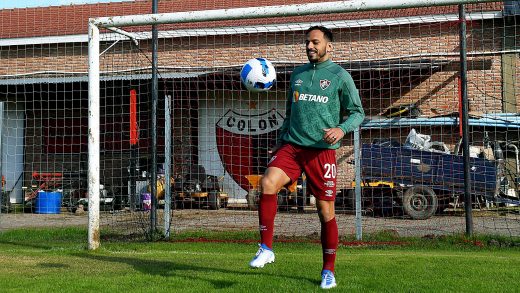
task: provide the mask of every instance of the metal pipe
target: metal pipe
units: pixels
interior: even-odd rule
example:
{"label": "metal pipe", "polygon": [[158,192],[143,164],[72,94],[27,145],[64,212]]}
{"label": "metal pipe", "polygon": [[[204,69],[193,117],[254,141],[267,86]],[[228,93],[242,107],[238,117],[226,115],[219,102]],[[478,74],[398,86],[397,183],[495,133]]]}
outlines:
{"label": "metal pipe", "polygon": [[[151,180],[151,200],[150,223],[150,237],[154,235],[157,229],[157,183],[156,185],[157,177],[157,121],[158,91],[158,74],[157,70],[158,58],[158,36],[157,23],[152,26],[152,81],[151,79],[152,87],[151,107],[152,111],[151,116],[152,122],[151,120],[152,130],[151,128],[152,141],[151,155],[152,157]],[[153,0],[152,5],[152,13],[158,13],[158,0]]]}
{"label": "metal pipe", "polygon": [[4,190],[4,178],[3,157],[3,150],[2,145],[3,135],[3,131],[4,111],[4,102],[0,102],[0,179],[1,183],[0,184],[0,214],[2,214],[2,207],[4,199],[3,200]]}
{"label": "metal pipe", "polygon": [[416,7],[424,7],[453,5],[462,3],[467,4],[474,3],[493,2],[493,0],[417,0],[413,1],[409,0],[388,0],[384,1],[370,0],[354,0],[350,1],[343,1],[287,5],[256,7],[225,9],[155,14],[135,15],[103,17],[94,19],[94,24],[100,27],[110,27],[131,26],[148,25],[152,23],[156,24],[193,22],[214,21],[232,19],[251,19],[273,17],[280,17],[309,15],[350,12],[363,11],[397,9]]}
{"label": "metal pipe", "polygon": [[465,208],[466,230],[466,236],[472,236],[473,234],[472,199],[471,194],[470,159],[469,134],[469,128],[468,124],[469,118],[468,112],[469,104],[467,94],[467,67],[466,44],[466,26],[465,9],[463,4],[459,4],[459,15],[460,29],[459,33],[460,49],[460,78],[461,108],[462,141],[463,149],[464,175],[464,198]]}
{"label": "metal pipe", "polygon": [[102,55],[108,51],[120,41],[118,40],[114,42],[109,46],[102,52],[99,54]]}
{"label": "metal pipe", "polygon": [[362,190],[361,189],[361,178],[360,145],[361,145],[360,140],[360,128],[358,127],[354,132],[354,150],[355,172],[355,210],[356,232],[356,239],[361,241],[362,237],[362,220],[361,207],[362,209],[361,202],[362,197],[361,194]]}
{"label": "metal pipe", "polygon": [[107,29],[119,34],[123,35],[127,37],[137,46],[139,45],[139,43],[136,36],[134,34],[130,33],[118,28],[111,27],[107,27]]}
{"label": "metal pipe", "polygon": [[166,94],[165,99],[165,147],[164,151],[165,157],[165,164],[164,168],[165,176],[165,194],[164,201],[165,199],[164,210],[164,234],[166,239],[170,239],[170,224],[171,220],[170,216],[171,208],[171,188],[170,180],[171,176],[170,172],[171,158],[171,139],[172,137],[170,107],[170,102],[171,96]]}

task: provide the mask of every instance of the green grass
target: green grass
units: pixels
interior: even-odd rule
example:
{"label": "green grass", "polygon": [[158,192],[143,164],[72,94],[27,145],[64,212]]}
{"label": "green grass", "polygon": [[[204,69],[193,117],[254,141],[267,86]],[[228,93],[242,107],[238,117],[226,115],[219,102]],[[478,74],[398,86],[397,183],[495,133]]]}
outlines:
{"label": "green grass", "polygon": [[[47,230],[14,230],[0,234],[0,287],[2,292],[206,292],[214,291],[235,292],[308,292],[319,291],[321,263],[321,249],[319,244],[306,242],[275,242],[276,263],[259,270],[248,269],[247,265],[257,248],[255,243],[241,241],[254,239],[256,235],[249,232],[241,233],[187,233],[175,235],[175,239],[206,239],[208,242],[162,242],[120,241],[124,238],[105,237],[99,250],[92,252],[86,250],[86,231],[77,228]],[[469,239],[462,237],[434,237],[430,239],[396,239],[390,234],[368,235],[370,246],[341,246],[338,250],[336,265],[338,288],[331,290],[338,292],[518,292],[518,281],[520,277],[520,245],[517,239],[489,237]],[[399,245],[380,245],[377,241],[395,242]],[[223,239],[237,242],[211,242]]]}

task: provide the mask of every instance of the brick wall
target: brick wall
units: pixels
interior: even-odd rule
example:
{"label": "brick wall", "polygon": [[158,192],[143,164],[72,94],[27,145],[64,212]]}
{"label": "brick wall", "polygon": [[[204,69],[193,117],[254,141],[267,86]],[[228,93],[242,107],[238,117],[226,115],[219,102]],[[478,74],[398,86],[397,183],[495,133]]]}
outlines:
{"label": "brick wall", "polygon": [[[335,30],[335,37],[333,58],[337,61],[377,60],[399,57],[403,60],[427,58],[443,61],[441,66],[430,69],[432,73],[422,77],[413,75],[409,78],[423,78],[419,84],[401,84],[400,88],[389,89],[392,93],[391,97],[362,96],[367,113],[380,114],[385,110],[381,105],[389,106],[402,104],[417,103],[423,115],[431,116],[458,112],[458,76],[459,72],[458,47],[458,29],[455,23],[438,24],[410,25]],[[262,56],[281,63],[306,62],[303,45],[303,32],[287,32],[244,35],[193,37],[160,40],[159,67],[187,67],[240,66],[246,59]],[[0,47],[0,75],[18,75],[37,72],[61,72],[50,74],[46,73],[34,76],[72,76],[75,72],[84,75],[87,71],[87,44],[70,44],[8,47]],[[468,94],[471,112],[501,112],[501,90],[500,55],[468,56]],[[141,41],[141,53],[130,48],[129,42],[121,42],[102,56],[101,63],[102,70],[125,70],[132,67],[148,67],[151,56],[149,43]],[[75,160],[74,158],[44,155],[39,139],[41,130],[38,126],[38,121],[28,115],[26,139],[28,168],[39,168],[43,165],[62,166],[60,160]],[[499,51],[501,30],[491,22],[482,24],[474,23],[468,27],[468,51],[486,52]],[[348,138],[338,152],[340,186],[346,186],[352,178],[352,143]],[[192,152],[186,146],[190,144],[190,138],[185,132],[191,128],[190,116],[182,115],[188,109],[178,108],[175,116],[184,117],[176,122],[181,132],[174,134],[177,138],[175,152],[185,154]],[[382,136],[396,137],[403,141],[410,129],[398,131],[367,132],[362,134],[365,140]],[[443,134],[439,139],[452,144],[458,129],[444,129],[427,130]],[[112,169],[122,170],[126,167],[114,161]],[[178,157],[173,160],[178,164],[188,159]],[[0,91],[0,98],[13,94]],[[107,42],[102,45],[102,51],[113,43]],[[123,49],[125,54],[113,53]],[[88,115],[85,111],[77,115]],[[515,81],[520,82],[518,74]],[[25,99],[20,95],[18,99]]]}

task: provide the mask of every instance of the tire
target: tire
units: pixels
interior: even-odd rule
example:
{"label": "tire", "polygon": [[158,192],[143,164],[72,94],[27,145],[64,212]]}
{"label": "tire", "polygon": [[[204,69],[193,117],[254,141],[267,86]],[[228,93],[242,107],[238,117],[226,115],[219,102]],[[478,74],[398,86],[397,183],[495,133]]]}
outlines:
{"label": "tire", "polygon": [[419,185],[417,186],[413,186],[406,190],[403,195],[403,209],[406,215],[409,215],[412,219],[421,220],[427,219],[434,215],[437,210],[438,204],[438,200],[437,196],[433,190],[427,186]]}
{"label": "tire", "polygon": [[337,210],[345,211],[346,212],[350,212],[355,211],[355,207],[352,203],[352,200],[355,200],[354,190],[352,189],[341,189],[339,193],[337,193],[337,195],[335,199],[335,205]]}
{"label": "tire", "polygon": [[210,191],[208,194],[208,199],[207,197],[209,209],[213,210],[217,210],[220,208],[221,204],[220,194],[216,191]]}
{"label": "tire", "polygon": [[305,208],[305,200],[304,196],[300,194],[296,194],[295,198],[297,210],[299,212],[304,212]]}
{"label": "tire", "polygon": [[180,197],[177,192],[173,192],[172,195],[172,203],[171,205],[172,209],[177,210],[181,210],[187,208],[183,199],[183,198]]}
{"label": "tire", "polygon": [[257,190],[253,189],[251,189],[246,196],[247,203],[250,210],[254,211],[258,210],[259,194],[259,193]]}
{"label": "tire", "polygon": [[281,190],[277,195],[277,204],[278,210],[283,211],[288,211],[289,209],[289,204],[287,199],[288,199],[287,195],[287,191]]}
{"label": "tire", "polygon": [[356,200],[355,189],[348,189],[344,194],[344,198],[343,203],[348,210],[356,211]]}

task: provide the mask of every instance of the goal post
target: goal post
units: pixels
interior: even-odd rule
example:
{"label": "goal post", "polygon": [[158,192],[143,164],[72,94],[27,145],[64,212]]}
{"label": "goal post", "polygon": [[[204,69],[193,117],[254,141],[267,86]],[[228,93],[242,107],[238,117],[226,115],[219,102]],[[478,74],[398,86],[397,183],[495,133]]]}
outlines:
{"label": "goal post", "polygon": [[[131,37],[131,33],[125,33],[124,27],[165,24],[192,23],[198,22],[232,20],[298,16],[340,13],[408,8],[491,2],[496,1],[469,0],[465,1],[441,0],[436,1],[428,0],[416,0],[412,1],[398,0],[379,1],[375,0],[342,1],[288,5],[225,9],[168,13],[106,17],[90,19],[88,26],[89,41],[88,48],[88,83],[89,98],[88,127],[88,192],[89,200],[88,245],[89,249],[97,249],[100,244],[100,129],[100,75],[100,29],[107,29]],[[356,167],[356,178],[359,178],[360,169]],[[359,161],[358,149],[356,149],[356,162]],[[359,180],[355,180],[358,185],[355,192],[359,192]]]}
{"label": "goal post", "polygon": [[88,213],[88,248],[92,250],[97,249],[100,244],[100,174],[100,78],[99,55],[100,51],[99,36],[99,29],[96,25],[89,24],[88,33],[89,38],[88,49],[89,58],[88,77],[89,81],[88,90],[88,167],[88,183],[87,187],[88,191],[88,202],[89,206]]}

